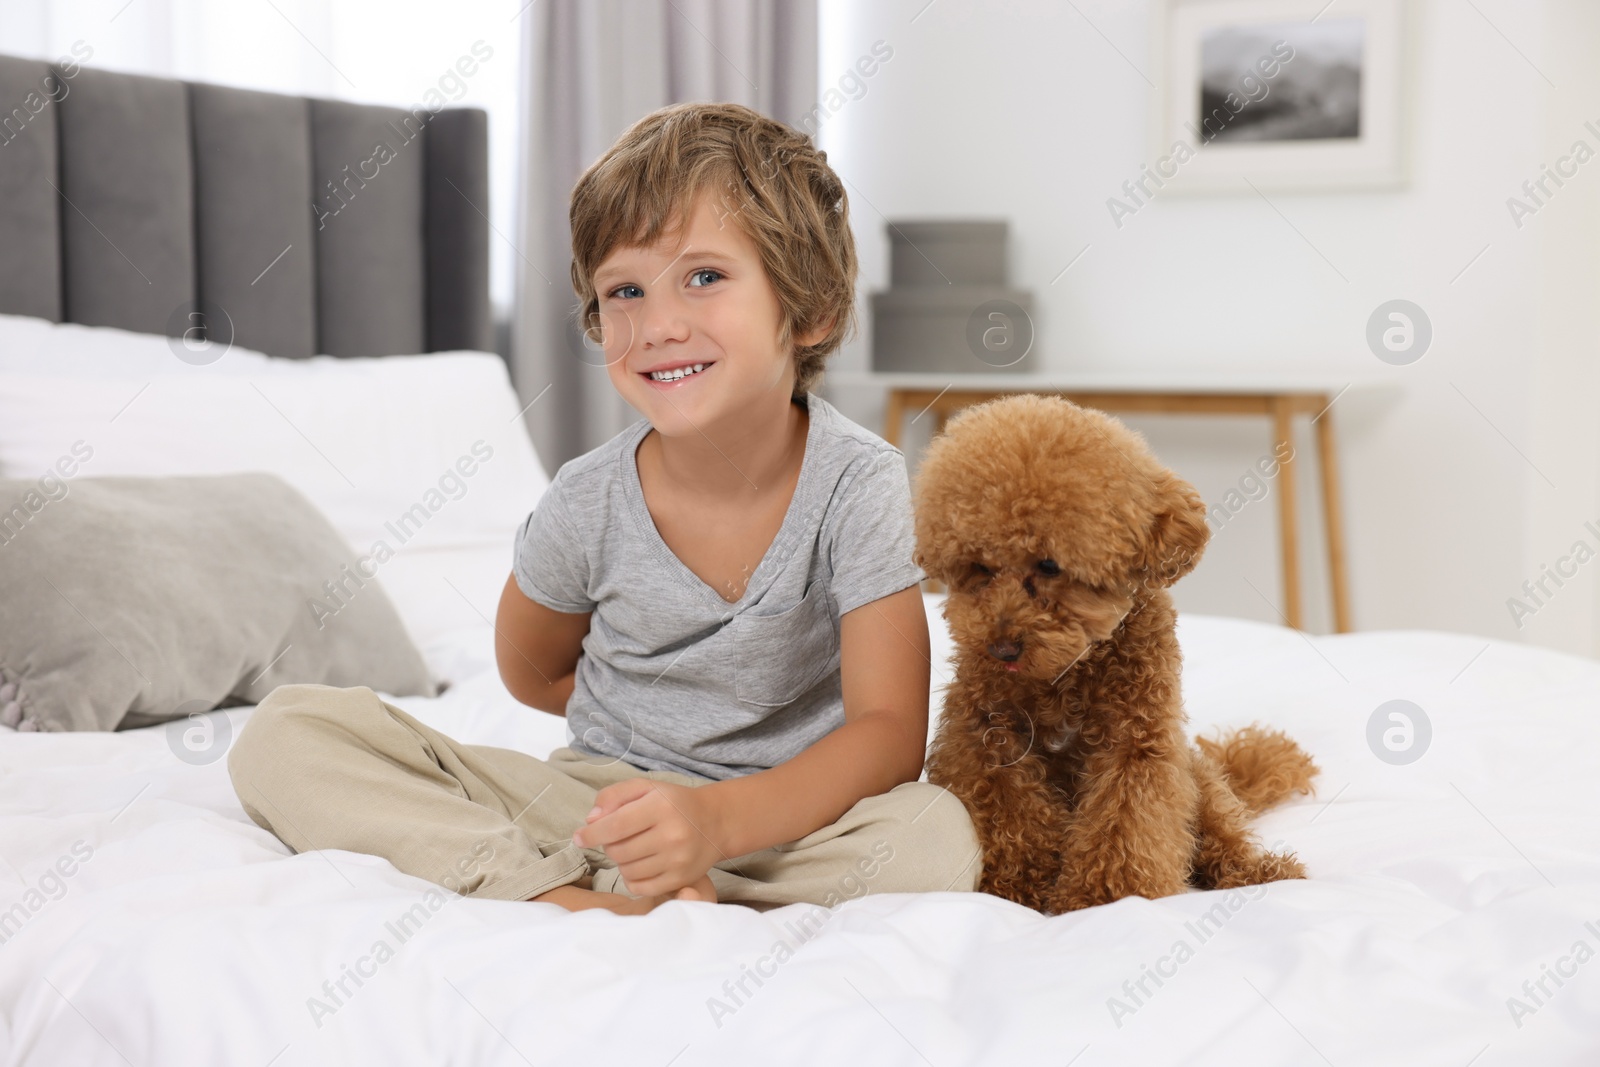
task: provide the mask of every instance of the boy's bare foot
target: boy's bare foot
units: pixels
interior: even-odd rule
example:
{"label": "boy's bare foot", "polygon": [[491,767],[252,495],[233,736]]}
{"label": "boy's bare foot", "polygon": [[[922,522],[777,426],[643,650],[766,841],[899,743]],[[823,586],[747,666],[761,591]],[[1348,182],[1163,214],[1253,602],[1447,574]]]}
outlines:
{"label": "boy's bare foot", "polygon": [[666,895],[663,899],[670,899],[691,900],[712,903],[718,903],[718,898],[708,873],[691,886],[684,887],[673,894]]}
{"label": "boy's bare foot", "polygon": [[671,893],[636,898],[614,893],[596,891],[591,888],[593,876],[586,876],[577,882],[557,887],[530,899],[534,901],[558,904],[570,911],[576,911],[602,908],[622,915],[643,915],[669,900],[678,899],[717,903],[717,895],[707,874],[693,885]]}
{"label": "boy's bare foot", "polygon": [[625,915],[646,914],[670,897],[656,897],[632,898],[619,894],[596,891],[570,884],[557,887],[531,899],[537,902],[555,903],[572,912],[599,908]]}

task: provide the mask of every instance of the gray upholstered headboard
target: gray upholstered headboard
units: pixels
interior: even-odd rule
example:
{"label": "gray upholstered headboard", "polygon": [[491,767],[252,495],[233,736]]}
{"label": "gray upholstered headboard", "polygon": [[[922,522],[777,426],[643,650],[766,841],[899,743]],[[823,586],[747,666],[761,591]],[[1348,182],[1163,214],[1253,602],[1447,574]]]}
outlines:
{"label": "gray upholstered headboard", "polygon": [[349,357],[494,347],[489,308],[487,118],[479,109],[446,109],[435,113],[288,96],[0,56],[0,312],[177,336],[202,318],[215,337],[231,327],[233,344],[295,359],[321,353]]}

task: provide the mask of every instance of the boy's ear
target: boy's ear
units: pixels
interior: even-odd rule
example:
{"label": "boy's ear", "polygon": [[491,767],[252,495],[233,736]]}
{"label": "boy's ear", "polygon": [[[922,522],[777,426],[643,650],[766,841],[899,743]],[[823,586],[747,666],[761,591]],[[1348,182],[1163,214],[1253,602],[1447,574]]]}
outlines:
{"label": "boy's ear", "polygon": [[803,333],[796,338],[797,347],[809,347],[818,343],[825,338],[832,329],[837,318],[837,313],[829,316],[828,320],[823,324]]}

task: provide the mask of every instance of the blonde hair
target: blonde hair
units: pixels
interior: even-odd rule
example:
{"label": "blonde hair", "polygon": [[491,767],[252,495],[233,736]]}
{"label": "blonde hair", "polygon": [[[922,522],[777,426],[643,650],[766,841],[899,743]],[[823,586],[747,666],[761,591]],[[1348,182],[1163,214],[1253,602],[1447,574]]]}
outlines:
{"label": "blonde hair", "polygon": [[580,177],[571,194],[572,284],[580,302],[575,309],[586,336],[600,326],[599,297],[591,278],[615,247],[652,246],[661,236],[681,233],[697,196],[705,189],[716,195],[719,218],[731,218],[755,244],[781,309],[779,348],[790,349],[797,335],[831,322],[827,335],[814,345],[793,348],[796,371],[793,398],[801,398],[820,380],[826,360],[856,328],[855,291],[858,267],[843,184],[807,135],[739,104],[698,102],[667,106],[641,118]]}

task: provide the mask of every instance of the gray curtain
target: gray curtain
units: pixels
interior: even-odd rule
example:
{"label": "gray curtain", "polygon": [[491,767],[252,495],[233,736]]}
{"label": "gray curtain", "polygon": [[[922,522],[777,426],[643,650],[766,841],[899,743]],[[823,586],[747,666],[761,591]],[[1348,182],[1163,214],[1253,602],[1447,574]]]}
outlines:
{"label": "gray curtain", "polygon": [[569,195],[578,177],[633,122],[659,107],[694,100],[738,102],[802,130],[800,119],[817,104],[817,0],[536,0],[524,14],[524,75],[517,297],[511,325],[512,373],[538,454],[551,476],[563,462],[600,445],[641,416],[623,402],[609,382],[600,352],[585,347],[576,323],[576,298],[570,283]]}

